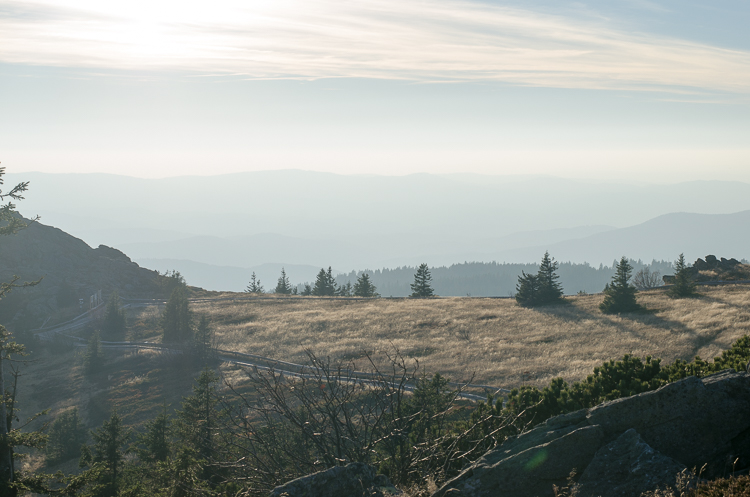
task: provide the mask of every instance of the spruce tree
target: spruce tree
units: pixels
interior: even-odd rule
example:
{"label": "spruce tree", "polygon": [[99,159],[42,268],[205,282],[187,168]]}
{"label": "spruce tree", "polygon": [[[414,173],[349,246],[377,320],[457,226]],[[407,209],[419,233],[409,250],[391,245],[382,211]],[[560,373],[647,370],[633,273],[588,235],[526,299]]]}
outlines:
{"label": "spruce tree", "polygon": [[111,295],[106,307],[104,319],[102,325],[102,330],[105,336],[114,340],[122,340],[125,338],[126,324],[125,310],[120,309],[120,301],[117,292],[113,292]]}
{"label": "spruce tree", "polygon": [[526,274],[524,271],[518,278],[518,282],[516,288],[516,299],[519,304],[526,307],[556,303],[560,302],[563,296],[562,285],[558,282],[559,276],[555,273],[559,265],[549,256],[549,252],[545,252],[538,271],[536,275]]}
{"label": "spruce tree", "polygon": [[162,461],[166,461],[171,456],[171,448],[170,437],[172,421],[164,407],[161,413],[151,421],[147,422],[145,426],[145,432],[137,438],[140,446],[136,451],[141,461],[151,464]]}
{"label": "spruce tree", "polygon": [[332,268],[329,266],[328,270],[321,268],[316,278],[316,281],[312,290],[312,295],[317,296],[335,296],[337,291],[337,285],[332,274]]}
{"label": "spruce tree", "polygon": [[118,495],[120,475],[124,460],[126,445],[132,434],[122,426],[122,420],[117,412],[113,412],[109,420],[104,421],[101,427],[91,432],[93,443],[92,447],[85,445],[82,450],[81,466],[99,462],[103,463],[104,471],[99,480],[100,491],[95,494],[108,497]]}
{"label": "spruce tree", "polygon": [[277,285],[274,292],[277,294],[288,295],[292,293],[292,289],[288,278],[283,267],[282,266],[281,274],[277,282]]}
{"label": "spruce tree", "polygon": [[326,272],[326,284],[328,289],[329,295],[336,295],[338,290],[338,286],[333,275],[331,266],[329,266]]}
{"label": "spruce tree", "polygon": [[196,329],[193,344],[193,350],[196,358],[200,365],[206,365],[213,358],[214,334],[206,315],[201,315],[199,323]]}
{"label": "spruce tree", "polygon": [[264,289],[259,279],[257,279],[255,272],[252,272],[251,279],[245,291],[247,293],[256,294],[260,294],[264,293]]}
{"label": "spruce tree", "polygon": [[378,296],[375,285],[371,282],[369,274],[364,271],[358,278],[353,288],[353,292],[355,296],[368,298],[371,297],[376,297]]}
{"label": "spruce tree", "polygon": [[189,302],[183,287],[178,286],[173,291],[166,305],[164,313],[161,322],[164,343],[189,343],[193,335],[192,326],[192,314],[189,308]]}
{"label": "spruce tree", "polygon": [[680,254],[677,261],[675,263],[675,269],[674,282],[672,286],[668,291],[668,295],[675,298],[693,297],[697,295],[696,288],[696,284],[692,276],[692,272],[690,267],[685,261],[684,254]]}
{"label": "spruce tree", "polygon": [[615,274],[610,282],[605,288],[604,292],[605,296],[604,300],[599,306],[603,313],[609,314],[638,311],[642,308],[636,301],[636,288],[632,285],[629,282],[632,271],[632,267],[624,255],[616,266]]}
{"label": "spruce tree", "polygon": [[[11,235],[28,226],[15,209],[17,207],[11,201],[24,200],[23,194],[28,188],[29,182],[21,182],[5,193],[0,188],[0,202],[9,201],[5,204],[0,205],[0,236]],[[5,174],[5,167],[0,167],[0,185],[4,184],[2,178]],[[36,221],[39,217],[35,217],[32,221]]]}
{"label": "spruce tree", "polygon": [[6,363],[12,363],[14,355],[22,356],[26,355],[24,346],[13,341],[13,336],[4,326],[0,325],[0,393],[3,397],[0,403],[0,496],[14,496],[18,494],[18,489],[15,485],[17,481],[14,466],[16,456],[15,447],[24,445],[29,447],[40,448],[37,441],[43,441],[42,434],[38,432],[31,434],[20,434],[17,429],[13,430],[13,422],[17,420],[17,416],[15,404],[17,379],[20,374],[17,370],[12,370],[14,379],[11,388],[6,389],[5,375]]}
{"label": "spruce tree", "polygon": [[518,283],[516,287],[516,295],[515,297],[518,304],[525,307],[532,307],[539,304],[539,279],[537,275],[527,274],[522,271],[522,275],[518,277]]}
{"label": "spruce tree", "polygon": [[85,443],[87,432],[79,416],[78,409],[74,408],[59,415],[52,424],[49,431],[48,440],[45,450],[47,462],[53,464],[71,459],[80,455],[81,446]]}
{"label": "spruce tree", "polygon": [[412,292],[411,297],[418,298],[425,298],[434,296],[434,291],[431,285],[431,275],[427,263],[422,263],[418,268],[414,276],[414,282],[410,285]]}
{"label": "spruce tree", "polygon": [[217,385],[219,378],[213,371],[205,367],[193,387],[193,394],[183,399],[181,410],[177,412],[177,418],[174,429],[183,448],[194,454],[201,462],[201,471],[200,478],[213,484],[218,481],[220,456],[221,436],[219,428],[224,421],[225,412],[220,409],[220,402],[217,392]]}
{"label": "spruce tree", "polygon": [[558,302],[562,299],[563,295],[562,285],[559,282],[559,276],[555,273],[559,265],[549,256],[549,252],[545,252],[537,274],[539,298],[540,303],[546,304]]}
{"label": "spruce tree", "polygon": [[85,374],[90,375],[97,373],[101,370],[104,364],[104,357],[101,348],[99,331],[94,331],[88,342],[83,358],[83,368]]}
{"label": "spruce tree", "polygon": [[[19,488],[14,468],[15,446],[24,445],[31,447],[43,441],[41,433],[37,432],[20,437],[18,432],[12,434],[12,426],[16,416],[14,410],[16,394],[15,387],[15,381],[12,389],[6,390],[5,379],[5,363],[12,360],[12,355],[24,355],[24,346],[13,341],[12,336],[4,326],[0,325],[0,395],[4,396],[0,404],[0,496],[14,496],[18,494]],[[8,191],[0,190],[0,237],[14,234],[28,225],[16,210],[12,201],[24,200],[23,193],[28,189],[28,182],[20,182]],[[41,279],[34,282],[18,283],[19,277],[14,275],[9,281],[0,282],[0,300],[14,288],[21,287],[33,286],[39,283]],[[3,185],[4,167],[0,167],[0,185]],[[16,369],[13,373],[14,380],[18,380],[19,373]],[[35,216],[30,222],[38,220]]]}
{"label": "spruce tree", "polygon": [[351,297],[353,292],[351,282],[348,282],[345,284],[340,285],[336,293],[337,296],[346,297]]}
{"label": "spruce tree", "polygon": [[163,296],[171,296],[175,289],[179,287],[186,289],[187,287],[186,281],[179,271],[175,270],[168,270],[163,273],[159,273],[158,278],[158,282]]}

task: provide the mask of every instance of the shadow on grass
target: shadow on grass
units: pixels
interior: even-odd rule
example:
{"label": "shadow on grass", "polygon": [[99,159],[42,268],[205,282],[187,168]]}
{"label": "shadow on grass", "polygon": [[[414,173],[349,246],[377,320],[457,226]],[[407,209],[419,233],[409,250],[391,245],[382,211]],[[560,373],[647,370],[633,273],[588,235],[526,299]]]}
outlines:
{"label": "shadow on grass", "polygon": [[[683,334],[689,337],[688,344],[695,352],[714,341],[724,329],[710,330],[703,330],[708,333],[699,333],[694,329],[687,326],[682,322],[659,315],[664,309],[642,307],[639,311],[615,314],[605,314],[598,310],[592,312],[581,308],[570,301],[559,304],[540,306],[532,308],[533,310],[563,321],[572,322],[591,321],[615,329],[619,332],[629,334],[640,339],[647,338],[646,333],[633,327],[633,323],[663,329],[675,335]],[[720,302],[725,303],[724,301],[716,300]]]}

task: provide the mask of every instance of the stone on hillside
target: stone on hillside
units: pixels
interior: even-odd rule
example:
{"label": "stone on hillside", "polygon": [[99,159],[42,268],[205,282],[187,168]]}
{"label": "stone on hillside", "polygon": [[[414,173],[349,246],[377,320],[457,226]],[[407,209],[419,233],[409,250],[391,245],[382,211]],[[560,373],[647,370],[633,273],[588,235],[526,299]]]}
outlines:
{"label": "stone on hillside", "polygon": [[629,429],[614,441],[600,449],[579,479],[576,492],[577,497],[595,497],[599,496],[616,497],[638,496],[643,493],[661,488],[676,488],[677,475],[687,468],[683,465],[655,450],[647,444],[643,440],[634,429]]}
{"label": "stone on hillside", "polygon": [[[528,432],[513,438],[487,453],[436,492],[433,497],[460,495],[467,497],[528,497],[553,495],[553,484],[563,488],[570,472],[589,475],[581,481],[591,488],[596,484],[596,475],[610,478],[609,484],[618,488],[639,488],[668,480],[671,485],[680,469],[707,466],[702,476],[713,477],[731,472],[736,459],[736,470],[750,467],[750,374],[729,370],[702,378],[691,377],[667,385],[657,390],[605,403],[590,409],[566,414],[552,418]],[[601,495],[637,495],[624,492],[619,494],[604,491]],[[664,475],[673,470],[671,478]],[[598,481],[605,486],[609,483]]]}
{"label": "stone on hillside", "polygon": [[390,482],[386,476],[377,474],[377,469],[365,463],[351,463],[346,466],[336,467],[296,479],[276,488],[271,492],[270,497],[383,497],[401,494]]}
{"label": "stone on hillside", "polygon": [[581,472],[588,465],[603,442],[603,432],[599,427],[587,426],[555,437],[559,432],[549,432],[551,441],[512,454],[493,464],[488,464],[492,459],[483,458],[452,480],[436,493],[434,497],[448,496],[451,488],[459,489],[462,497],[496,496],[511,497],[534,496],[553,496],[553,485],[561,486],[566,483],[572,470],[578,468]]}
{"label": "stone on hillside", "polygon": [[656,390],[602,404],[590,409],[587,422],[592,425],[600,425],[608,435],[616,435],[633,427],[649,445],[666,455],[691,468],[709,462],[707,469],[709,476],[722,474],[726,468],[724,457],[743,456],[746,460],[749,455],[746,450],[741,454],[732,448],[732,440],[750,428],[750,377],[729,370],[702,378],[689,377]]}

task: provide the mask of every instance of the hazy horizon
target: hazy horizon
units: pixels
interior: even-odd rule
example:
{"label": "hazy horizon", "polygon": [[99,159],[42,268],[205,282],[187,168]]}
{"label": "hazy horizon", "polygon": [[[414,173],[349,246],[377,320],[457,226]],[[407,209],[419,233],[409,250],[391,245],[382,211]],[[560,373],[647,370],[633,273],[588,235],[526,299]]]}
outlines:
{"label": "hazy horizon", "polygon": [[200,177],[187,176],[158,179],[145,179],[108,174],[8,173],[8,183],[31,180],[30,189],[19,209],[26,215],[42,215],[42,223],[58,227],[94,247],[100,244],[116,247],[133,259],[158,270],[179,269],[196,285],[217,289],[243,289],[249,276],[249,269],[271,264],[274,269],[263,272],[265,281],[282,266],[302,268],[289,271],[294,282],[306,282],[322,266],[345,272],[416,265],[445,266],[466,261],[481,262],[535,263],[547,249],[558,261],[609,265],[623,255],[642,260],[673,260],[683,251],[690,261],[710,253],[721,257],[750,258],[750,232],[736,227],[750,225],[750,183],[703,181],[664,184],[582,181],[542,176],[494,176],[421,174],[401,176],[341,174],[289,170]]}

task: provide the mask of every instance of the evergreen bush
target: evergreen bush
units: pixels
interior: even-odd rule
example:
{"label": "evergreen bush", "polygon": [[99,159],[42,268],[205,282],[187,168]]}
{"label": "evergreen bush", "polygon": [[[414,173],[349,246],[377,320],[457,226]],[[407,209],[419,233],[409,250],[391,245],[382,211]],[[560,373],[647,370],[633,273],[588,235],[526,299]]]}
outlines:
{"label": "evergreen bush", "polygon": [[632,271],[632,267],[624,255],[617,265],[615,274],[609,284],[604,288],[605,299],[599,306],[601,311],[607,314],[612,314],[626,312],[633,312],[641,310],[641,306],[636,301],[636,288],[632,285],[629,282]]}

